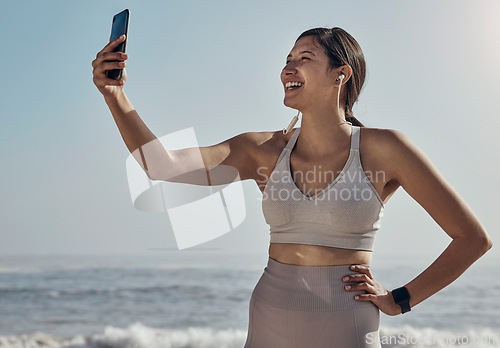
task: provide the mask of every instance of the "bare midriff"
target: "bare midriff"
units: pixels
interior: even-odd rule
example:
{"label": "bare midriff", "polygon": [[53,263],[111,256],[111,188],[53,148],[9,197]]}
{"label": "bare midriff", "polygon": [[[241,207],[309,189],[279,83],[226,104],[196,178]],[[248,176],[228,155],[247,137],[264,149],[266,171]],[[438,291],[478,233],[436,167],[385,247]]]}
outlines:
{"label": "bare midriff", "polygon": [[357,264],[364,264],[369,265],[372,258],[372,251],[349,249],[315,245],[284,243],[270,243],[269,252],[269,257],[277,261],[282,263],[306,266],[348,265]]}

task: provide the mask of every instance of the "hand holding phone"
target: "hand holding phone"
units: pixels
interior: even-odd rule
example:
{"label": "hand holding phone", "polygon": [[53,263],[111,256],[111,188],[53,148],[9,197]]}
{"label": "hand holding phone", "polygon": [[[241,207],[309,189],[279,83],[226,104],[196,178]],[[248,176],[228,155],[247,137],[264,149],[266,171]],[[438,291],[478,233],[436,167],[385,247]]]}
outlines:
{"label": "hand holding phone", "polygon": [[[130,12],[127,8],[121,12],[117,14],[113,17],[111,34],[110,37],[110,43],[125,34],[125,40],[115,47],[114,46],[113,52],[118,52],[125,53],[128,37],[128,32]],[[116,80],[122,79],[123,69],[113,69],[106,71],[106,77]],[[118,59],[114,61],[119,61]]]}
{"label": "hand holding phone", "polygon": [[[119,38],[107,44],[101,51],[97,53],[96,58],[92,61],[93,73],[93,82],[106,99],[108,98],[117,99],[123,91],[123,87],[127,79],[127,74],[125,69],[123,69],[126,65],[124,60],[128,59],[128,55],[125,53],[117,52],[113,52],[114,48],[121,44],[125,39],[124,37],[119,37]],[[117,80],[111,79],[106,76],[107,71],[122,68],[123,72],[121,79]]]}
{"label": "hand holding phone", "polygon": [[[122,37],[120,32],[128,33],[128,9],[114,16],[112,33],[109,42],[102,50],[97,53],[96,58],[92,61],[93,73],[93,81],[97,88],[101,92],[105,99],[117,99],[123,92],[123,87],[127,79],[127,74],[125,68],[125,61],[129,56],[125,53],[127,36]],[[125,16],[125,22],[121,21],[122,16]],[[123,23],[127,23],[124,27]],[[122,25],[117,24],[122,23]]]}

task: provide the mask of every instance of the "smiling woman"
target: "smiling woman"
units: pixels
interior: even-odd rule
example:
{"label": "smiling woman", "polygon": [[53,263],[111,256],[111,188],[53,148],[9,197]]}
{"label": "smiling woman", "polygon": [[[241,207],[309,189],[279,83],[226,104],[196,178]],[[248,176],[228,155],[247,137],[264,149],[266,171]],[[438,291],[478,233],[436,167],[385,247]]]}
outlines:
{"label": "smiling woman", "polygon": [[[354,38],[342,29],[338,28],[329,29],[325,28],[315,28],[306,31],[299,36],[296,42],[300,42],[303,37],[312,48],[303,50],[297,53],[297,62],[306,64],[310,61],[322,60],[328,67],[328,72],[345,65],[357,72],[350,79],[346,79],[345,85],[343,86],[341,98],[337,100],[344,101],[343,110],[346,115],[345,119],[351,121],[354,125],[363,126],[354,116],[352,109],[354,104],[358,98],[365,80],[366,70],[366,65],[363,53],[360,46]],[[295,58],[292,52],[287,57],[286,65],[288,66]],[[339,51],[339,47],[344,48]]]}
{"label": "smiling woman", "polygon": [[[285,90],[285,105],[301,111],[303,115],[302,126],[284,139],[276,142],[275,154],[282,150],[277,159],[273,158],[262,187],[263,196],[262,207],[266,221],[270,226],[271,242],[267,266],[252,294],[250,303],[248,335],[245,348],[290,346],[305,347],[382,347],[379,338],[380,311],[390,316],[407,312],[414,306],[448,284],[491,247],[491,240],[475,216],[440,175],[423,153],[406,137],[398,131],[365,128],[354,116],[352,110],[364,83],[366,67],[362,51],[354,38],[340,28],[315,28],[300,35],[288,57],[280,76]],[[446,232],[455,239],[453,244],[431,267],[405,286],[389,291],[374,279],[369,266],[376,232],[380,227],[386,202],[401,185],[436,219],[446,227]],[[310,181],[311,166],[330,169],[333,174],[328,180],[318,180],[314,172]],[[350,124],[347,140],[343,124]],[[437,279],[445,268],[449,276]],[[384,173],[380,180],[369,173]],[[467,261],[460,257],[469,254]]]}
{"label": "smiling woman", "polygon": [[[268,263],[252,294],[249,305],[249,325],[245,348],[280,347],[315,347],[319,348],[380,347],[379,334],[380,312],[392,316],[408,312],[411,308],[451,283],[492,246],[491,239],[473,212],[417,146],[401,132],[390,129],[367,128],[354,117],[352,110],[364,84],[366,68],[363,52],[355,39],[342,28],[314,28],[301,33],[289,54],[281,74],[285,105],[303,113],[302,125],[291,132],[245,132],[213,146],[167,151],[142,121],[122,89],[126,79],[125,65],[112,60],[125,60],[129,57],[112,52],[122,39],[112,41],[98,53],[92,64],[94,68],[94,83],[104,96],[127,147],[151,179],[207,185],[221,185],[245,179],[255,180],[263,194],[262,207],[271,235]],[[400,186],[423,207],[453,240],[435,262],[409,283],[392,291],[385,289],[373,276],[370,266],[376,233],[379,229],[388,200]],[[124,77],[118,81],[107,79],[104,71],[123,67]]]}

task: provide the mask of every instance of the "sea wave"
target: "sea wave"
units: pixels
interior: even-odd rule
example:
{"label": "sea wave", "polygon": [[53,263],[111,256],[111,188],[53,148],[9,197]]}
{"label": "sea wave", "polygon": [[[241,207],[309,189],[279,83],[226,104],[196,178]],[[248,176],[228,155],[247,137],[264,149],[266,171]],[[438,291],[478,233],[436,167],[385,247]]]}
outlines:
{"label": "sea wave", "polygon": [[[224,330],[216,330],[208,328],[190,328],[182,330],[162,329],[147,327],[138,321],[125,329],[107,326],[102,334],[95,334],[87,336],[77,336],[70,338],[65,338],[39,332],[14,336],[0,336],[0,348],[37,348],[41,347],[62,348],[175,348],[241,348],[245,344],[247,332],[243,330],[228,329]],[[429,328],[413,328],[409,326],[399,328],[381,327],[379,336],[367,337],[367,339],[379,339],[383,348],[409,347],[417,348],[440,347],[444,348],[461,347],[487,348],[500,347],[500,338],[499,331],[491,328],[471,329],[459,332],[446,331]]]}

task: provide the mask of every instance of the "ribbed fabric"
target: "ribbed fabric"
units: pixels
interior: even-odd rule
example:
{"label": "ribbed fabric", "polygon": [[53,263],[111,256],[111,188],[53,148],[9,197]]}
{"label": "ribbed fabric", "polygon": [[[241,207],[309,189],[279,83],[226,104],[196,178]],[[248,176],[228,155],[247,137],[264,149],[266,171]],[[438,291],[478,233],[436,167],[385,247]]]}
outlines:
{"label": "ribbed fabric", "polygon": [[[351,145],[349,157],[342,171],[333,175],[335,179],[324,189],[314,196],[306,195],[297,187],[291,172],[290,155],[300,133],[300,128],[295,129],[290,139],[280,155],[263,192],[262,207],[265,220],[270,225],[270,243],[290,243],[309,244],[372,251],[376,232],[380,229],[384,208],[383,202],[375,188],[364,172],[359,155],[360,127],[351,125]],[[303,173],[305,179],[307,180],[307,173]]]}
{"label": "ribbed fabric", "polygon": [[348,275],[360,273],[351,270],[348,265],[318,266],[305,266],[281,263],[269,257],[267,266],[261,278],[255,288],[253,295],[256,299],[278,308],[295,311],[311,311],[315,312],[338,311],[351,308],[370,307],[375,306],[370,302],[359,302],[354,299],[355,295],[367,293],[363,291],[346,291],[343,286],[357,283],[343,282],[342,278]]}
{"label": "ribbed fabric", "polygon": [[358,273],[349,269],[349,265],[321,266],[304,266],[281,263],[269,257],[267,265],[252,294],[249,306],[249,322],[247,340],[243,348],[380,348],[379,328],[380,324],[380,310],[371,301],[359,301],[354,299],[354,295],[367,293],[361,290],[349,291],[344,289],[344,285],[356,283],[346,283],[341,280],[344,276]]}

